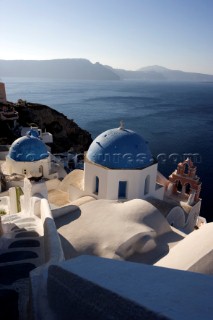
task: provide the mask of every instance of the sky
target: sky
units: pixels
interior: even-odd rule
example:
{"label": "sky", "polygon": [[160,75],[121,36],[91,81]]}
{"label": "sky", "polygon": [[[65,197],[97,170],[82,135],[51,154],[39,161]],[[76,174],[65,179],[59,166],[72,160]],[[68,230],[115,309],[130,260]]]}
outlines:
{"label": "sky", "polygon": [[6,59],[10,60],[17,59],[37,60],[63,58],[87,58],[93,63],[97,62],[117,68],[121,68],[129,70],[136,70],[142,67],[153,65],[160,65],[172,69],[213,74],[213,0],[6,0],[0,0],[0,11],[1,15],[0,24],[0,59]]}

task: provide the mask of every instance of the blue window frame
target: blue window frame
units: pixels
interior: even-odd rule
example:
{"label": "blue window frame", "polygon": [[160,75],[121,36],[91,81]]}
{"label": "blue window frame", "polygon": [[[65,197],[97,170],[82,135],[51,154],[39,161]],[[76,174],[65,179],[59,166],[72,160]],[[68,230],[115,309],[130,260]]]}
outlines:
{"label": "blue window frame", "polygon": [[127,181],[119,181],[118,197],[119,198],[126,198],[127,188]]}

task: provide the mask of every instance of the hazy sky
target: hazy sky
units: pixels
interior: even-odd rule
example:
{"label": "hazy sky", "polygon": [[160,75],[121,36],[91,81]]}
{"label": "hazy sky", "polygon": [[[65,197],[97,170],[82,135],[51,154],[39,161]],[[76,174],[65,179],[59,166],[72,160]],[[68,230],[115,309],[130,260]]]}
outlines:
{"label": "hazy sky", "polygon": [[156,64],[175,69],[213,74],[213,0],[0,0],[0,59],[42,59],[65,58],[88,58],[92,63],[98,62],[116,67],[135,70],[141,67]]}

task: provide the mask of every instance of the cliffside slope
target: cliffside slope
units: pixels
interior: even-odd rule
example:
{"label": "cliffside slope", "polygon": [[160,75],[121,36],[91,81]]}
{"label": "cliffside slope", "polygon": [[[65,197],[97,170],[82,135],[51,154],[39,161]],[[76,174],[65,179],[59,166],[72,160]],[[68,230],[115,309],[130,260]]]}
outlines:
{"label": "cliffside slope", "polygon": [[20,126],[29,126],[33,123],[35,124],[44,131],[45,129],[49,132],[53,134],[53,139],[52,152],[59,152],[68,151],[70,148],[77,152],[82,152],[87,150],[92,141],[90,133],[85,130],[81,129],[74,121],[69,119],[61,113],[45,105],[27,102],[24,104],[20,104],[8,103],[12,106],[18,111],[19,115],[17,126],[14,131],[11,129],[8,122],[1,121],[0,126],[0,144],[11,144],[20,134]]}

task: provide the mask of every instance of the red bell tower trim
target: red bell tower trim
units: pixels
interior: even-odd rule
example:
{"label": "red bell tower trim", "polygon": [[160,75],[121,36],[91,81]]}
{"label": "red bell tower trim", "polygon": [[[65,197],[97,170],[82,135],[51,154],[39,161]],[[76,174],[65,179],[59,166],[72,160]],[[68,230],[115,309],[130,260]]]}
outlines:
{"label": "red bell tower trim", "polygon": [[201,188],[201,183],[199,178],[196,174],[197,169],[194,165],[191,159],[187,158],[184,162],[179,163],[176,170],[169,176],[169,180],[172,185],[173,185],[172,192],[174,194],[181,193],[184,197],[188,197],[188,204],[192,205],[192,204],[197,202],[199,199]]}

